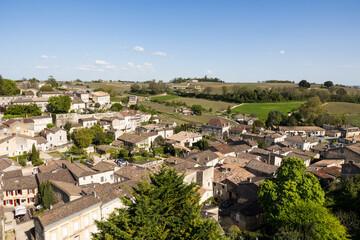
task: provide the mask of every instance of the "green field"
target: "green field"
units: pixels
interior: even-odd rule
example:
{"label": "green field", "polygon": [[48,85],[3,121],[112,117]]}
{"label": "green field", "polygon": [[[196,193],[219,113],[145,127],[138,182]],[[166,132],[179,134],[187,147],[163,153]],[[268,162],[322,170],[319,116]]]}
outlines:
{"label": "green field", "polygon": [[200,105],[204,108],[208,110],[210,108],[212,108],[213,112],[220,111],[225,111],[228,107],[228,106],[232,107],[236,105],[237,104],[220,101],[215,101],[197,98],[193,98],[181,97],[175,100],[179,101],[184,102],[189,106],[195,105],[196,104]]}
{"label": "green field", "polygon": [[150,98],[151,100],[156,101],[164,101],[171,100],[177,98],[179,98],[179,96],[175,95],[165,95],[163,96],[154,96]]}
{"label": "green field", "polygon": [[343,102],[328,102],[323,105],[327,110],[330,114],[347,114],[360,113],[360,104]]}
{"label": "green field", "polygon": [[259,119],[262,120],[266,119],[269,112],[274,111],[278,111],[282,112],[286,114],[292,110],[298,108],[299,105],[303,104],[303,102],[282,102],[278,103],[245,103],[238,106],[231,110],[234,114],[235,113],[256,114]]}

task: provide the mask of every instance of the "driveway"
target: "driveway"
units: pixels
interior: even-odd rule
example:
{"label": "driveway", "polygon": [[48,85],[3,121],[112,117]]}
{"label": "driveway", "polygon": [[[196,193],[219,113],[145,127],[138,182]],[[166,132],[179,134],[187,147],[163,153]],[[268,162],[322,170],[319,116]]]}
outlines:
{"label": "driveway", "polygon": [[29,221],[21,224],[15,225],[15,232],[16,238],[17,240],[24,239],[24,240],[31,239],[31,236],[30,231],[32,231],[34,227],[34,221],[32,220]]}

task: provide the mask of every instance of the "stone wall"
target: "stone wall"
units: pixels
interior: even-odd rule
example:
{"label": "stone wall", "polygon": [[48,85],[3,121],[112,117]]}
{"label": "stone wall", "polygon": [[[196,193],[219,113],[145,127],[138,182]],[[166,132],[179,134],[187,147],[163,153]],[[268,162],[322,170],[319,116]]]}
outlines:
{"label": "stone wall", "polygon": [[61,114],[57,114],[56,117],[56,126],[59,127],[63,126],[68,122],[73,123],[71,124],[78,123],[79,119],[92,118],[99,119],[107,117],[123,117],[121,113],[119,112],[106,112],[104,113],[84,114],[73,113]]}

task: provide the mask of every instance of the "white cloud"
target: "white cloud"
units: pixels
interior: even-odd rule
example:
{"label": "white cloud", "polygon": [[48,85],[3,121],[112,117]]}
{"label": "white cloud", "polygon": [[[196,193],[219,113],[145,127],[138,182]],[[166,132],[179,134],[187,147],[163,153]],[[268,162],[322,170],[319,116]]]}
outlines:
{"label": "white cloud", "polygon": [[140,46],[135,46],[133,50],[135,51],[142,52],[144,51],[144,48]]}
{"label": "white cloud", "polygon": [[160,52],[153,52],[152,55],[160,56],[164,57],[168,56],[166,52],[162,52],[158,51]]}
{"label": "white cloud", "polygon": [[34,68],[41,69],[48,69],[48,66],[45,66],[39,65]]}
{"label": "white cloud", "polygon": [[284,55],[285,54],[285,50],[281,50],[278,52],[265,52],[266,55],[278,55],[276,54]]}
{"label": "white cloud", "polygon": [[76,69],[87,71],[105,71],[104,69],[94,65],[88,65],[84,64],[80,66]]}
{"label": "white cloud", "polygon": [[112,65],[108,65],[103,68],[108,69],[115,69],[117,67]]}
{"label": "white cloud", "polygon": [[43,54],[45,55],[41,55],[41,58],[46,59],[57,59],[57,56],[50,56]]}
{"label": "white cloud", "polygon": [[97,65],[109,65],[109,63],[103,60],[96,60],[95,63]]}
{"label": "white cloud", "polygon": [[151,63],[149,63],[145,62],[144,64],[140,64],[136,65],[132,62],[129,62],[119,68],[124,71],[137,71],[141,72],[146,71],[155,71],[155,69]]}

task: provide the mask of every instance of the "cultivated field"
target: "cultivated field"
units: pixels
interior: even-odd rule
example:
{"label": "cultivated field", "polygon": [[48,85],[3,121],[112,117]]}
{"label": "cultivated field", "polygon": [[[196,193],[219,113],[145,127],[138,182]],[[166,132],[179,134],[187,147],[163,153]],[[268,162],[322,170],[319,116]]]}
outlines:
{"label": "cultivated field", "polygon": [[278,111],[282,112],[286,114],[294,109],[299,108],[297,107],[304,103],[302,102],[282,102],[278,103],[245,103],[233,109],[232,110],[233,113],[241,113],[252,114],[256,114],[260,120],[262,120],[266,119],[269,112],[274,111]]}
{"label": "cultivated field", "polygon": [[325,103],[324,106],[328,111],[331,114],[345,114],[360,113],[360,104],[343,102],[327,102],[329,103]]}
{"label": "cultivated field", "polygon": [[175,95],[166,95],[162,96],[154,96],[149,98],[152,100],[164,101],[171,100],[177,98],[179,98],[179,96]]}
{"label": "cultivated field", "polygon": [[174,101],[179,101],[184,102],[189,106],[196,105],[194,104],[200,105],[204,108],[208,110],[211,107],[214,112],[218,111],[222,111],[227,110],[228,106],[232,107],[236,105],[237,104],[220,101],[213,101],[204,99],[196,98],[191,98],[181,97],[179,98],[178,98]]}
{"label": "cultivated field", "polygon": [[[159,117],[167,120],[174,121],[181,124],[182,123],[192,123],[200,125],[203,124],[207,123],[211,118],[217,117],[217,116],[210,114],[204,114],[199,116],[193,115],[185,115],[179,114],[175,112],[175,108],[170,106],[166,106],[162,104],[153,102],[145,101],[143,101],[140,103],[155,110],[159,112]],[[224,119],[224,121],[229,121],[225,119]]]}

